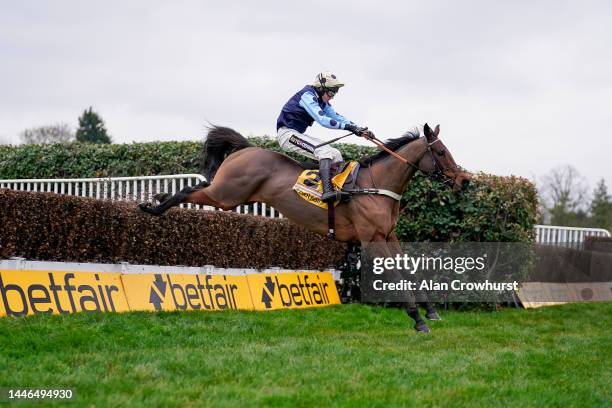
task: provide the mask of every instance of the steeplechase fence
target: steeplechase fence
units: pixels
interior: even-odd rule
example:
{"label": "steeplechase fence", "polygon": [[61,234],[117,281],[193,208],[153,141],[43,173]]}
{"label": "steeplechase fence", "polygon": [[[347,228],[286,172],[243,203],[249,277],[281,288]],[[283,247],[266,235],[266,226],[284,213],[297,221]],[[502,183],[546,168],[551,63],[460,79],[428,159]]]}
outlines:
{"label": "steeplechase fence", "polygon": [[[167,175],[128,177],[65,179],[24,179],[0,180],[0,188],[24,191],[48,192],[115,201],[151,201],[155,194],[165,192],[174,194],[188,186],[193,186],[206,179],[201,174],[175,174]],[[584,228],[542,225],[535,225],[535,242],[547,245],[581,247],[587,236],[604,237],[611,237],[610,231],[599,228]],[[282,214],[272,207],[263,203],[251,203],[236,207],[233,211],[237,213],[264,216],[274,218],[282,218]],[[209,210],[221,210],[213,207],[182,203],[181,207]]]}

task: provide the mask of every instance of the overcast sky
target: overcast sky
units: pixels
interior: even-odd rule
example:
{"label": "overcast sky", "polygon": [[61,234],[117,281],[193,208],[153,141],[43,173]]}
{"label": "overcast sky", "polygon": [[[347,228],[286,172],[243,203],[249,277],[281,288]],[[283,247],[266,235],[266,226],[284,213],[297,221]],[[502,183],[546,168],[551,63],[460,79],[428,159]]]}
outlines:
{"label": "overcast sky", "polygon": [[[368,126],[382,139],[397,137],[416,123],[441,124],[441,136],[459,163],[471,170],[504,175],[515,174],[538,179],[555,166],[570,164],[586,177],[591,187],[603,176],[612,188],[612,25],[612,1],[386,1],[382,2],[282,1],[40,1],[22,0],[0,4],[0,141],[16,143],[22,129],[62,121],[76,128],[78,116],[90,105],[101,114],[115,142],[202,139],[205,120],[229,126],[246,135],[275,134],[276,117],[286,100],[322,70],[332,70],[347,84],[332,102],[336,110],[359,124]],[[326,139],[343,134],[315,126],[309,133]]]}

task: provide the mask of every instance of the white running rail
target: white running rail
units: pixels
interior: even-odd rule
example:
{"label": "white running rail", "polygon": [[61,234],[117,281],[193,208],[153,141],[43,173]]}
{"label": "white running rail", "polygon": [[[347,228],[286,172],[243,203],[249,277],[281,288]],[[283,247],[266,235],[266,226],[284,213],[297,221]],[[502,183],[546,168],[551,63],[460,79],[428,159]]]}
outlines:
{"label": "white running rail", "polygon": [[557,245],[579,246],[583,244],[586,236],[609,237],[611,236],[610,232],[605,229],[599,228],[589,228],[571,227],[542,225],[537,225],[534,227],[536,236],[536,242],[540,244]]}
{"label": "white running rail", "polygon": [[[161,192],[165,192],[175,194],[185,187],[195,185],[206,179],[201,174],[179,174],[175,175],[168,175],[129,177],[87,178],[75,179],[16,179],[0,180],[0,188],[23,191],[46,192],[115,201],[121,201],[128,200],[141,202],[146,201],[151,201],[154,195]],[[265,216],[276,218],[283,218],[279,212],[265,203],[251,203],[236,207],[233,211],[238,213]],[[182,208],[193,208],[209,210],[220,210],[214,207],[189,204],[181,204]]]}

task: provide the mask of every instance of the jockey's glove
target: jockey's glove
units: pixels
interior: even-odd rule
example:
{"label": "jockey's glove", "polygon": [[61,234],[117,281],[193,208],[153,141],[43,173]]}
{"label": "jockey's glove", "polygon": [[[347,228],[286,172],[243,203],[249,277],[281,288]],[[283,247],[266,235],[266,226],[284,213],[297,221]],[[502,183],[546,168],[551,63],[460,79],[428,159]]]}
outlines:
{"label": "jockey's glove", "polygon": [[359,127],[355,125],[351,124],[346,124],[344,128],[349,131],[355,134],[355,135],[362,136],[363,132],[367,132],[367,127]]}
{"label": "jockey's glove", "polygon": [[365,130],[362,134],[362,135],[365,139],[370,140],[370,141],[375,139],[375,136],[372,131],[368,130]]}

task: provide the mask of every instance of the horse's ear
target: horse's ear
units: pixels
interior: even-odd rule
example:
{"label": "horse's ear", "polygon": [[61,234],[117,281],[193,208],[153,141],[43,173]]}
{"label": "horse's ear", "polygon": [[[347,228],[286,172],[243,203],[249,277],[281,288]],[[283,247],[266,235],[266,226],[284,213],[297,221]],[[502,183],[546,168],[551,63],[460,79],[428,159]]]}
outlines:
{"label": "horse's ear", "polygon": [[430,138],[432,131],[428,124],[426,122],[424,125],[424,131],[426,138]]}
{"label": "horse's ear", "polygon": [[438,137],[440,130],[440,125],[438,125],[440,124],[436,125],[434,132],[435,136]]}

